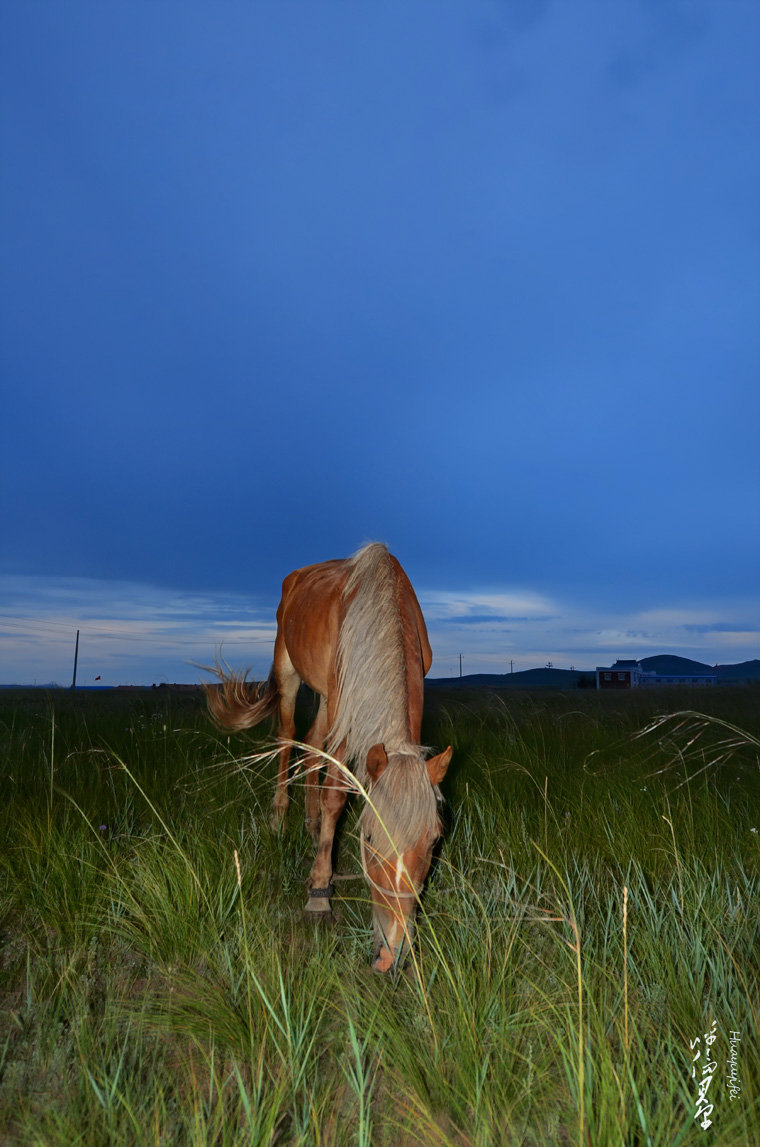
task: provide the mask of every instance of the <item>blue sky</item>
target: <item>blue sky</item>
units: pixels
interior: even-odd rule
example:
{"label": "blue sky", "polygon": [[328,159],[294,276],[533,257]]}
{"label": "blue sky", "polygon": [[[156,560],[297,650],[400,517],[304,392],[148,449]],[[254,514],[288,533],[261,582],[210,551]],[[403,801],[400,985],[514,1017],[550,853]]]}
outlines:
{"label": "blue sky", "polygon": [[664,0],[307,2],[4,2],[0,68],[3,220],[0,461],[0,681],[70,681],[75,629],[81,628],[80,683],[193,680],[222,640],[229,661],[266,672],[281,578],[294,567],[350,553],[369,538],[386,541],[411,576],[429,622],[437,674],[495,671],[545,664],[586,668],[618,658],[672,651],[713,663],[760,657],[760,226],[760,10],[753,0]]}

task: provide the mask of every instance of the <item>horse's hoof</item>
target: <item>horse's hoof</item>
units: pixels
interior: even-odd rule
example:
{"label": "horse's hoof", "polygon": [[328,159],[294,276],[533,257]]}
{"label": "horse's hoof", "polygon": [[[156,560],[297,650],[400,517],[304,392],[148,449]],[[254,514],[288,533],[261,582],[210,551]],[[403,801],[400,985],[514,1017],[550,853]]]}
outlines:
{"label": "horse's hoof", "polygon": [[320,900],[314,901],[310,899],[307,903],[303,910],[304,917],[308,922],[318,924],[332,924],[334,920],[333,912],[328,901]]}
{"label": "horse's hoof", "polygon": [[308,899],[304,911],[305,918],[318,922],[331,922],[333,918],[330,901],[333,891],[332,884],[324,888],[309,888],[308,893]]}

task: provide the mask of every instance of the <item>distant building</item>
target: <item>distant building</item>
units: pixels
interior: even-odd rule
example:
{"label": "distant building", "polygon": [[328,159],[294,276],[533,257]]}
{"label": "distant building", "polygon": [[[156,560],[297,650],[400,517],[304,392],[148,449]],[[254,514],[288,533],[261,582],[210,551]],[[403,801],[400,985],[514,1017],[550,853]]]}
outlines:
{"label": "distant building", "polygon": [[628,689],[640,686],[646,673],[642,668],[640,662],[636,660],[617,660],[612,667],[596,667],[596,689],[610,689],[615,690]]}
{"label": "distant building", "polygon": [[717,684],[717,674],[692,672],[683,674],[659,674],[653,670],[644,670],[638,660],[617,660],[612,667],[596,667],[596,689],[618,690],[638,687],[683,686],[708,686]]}

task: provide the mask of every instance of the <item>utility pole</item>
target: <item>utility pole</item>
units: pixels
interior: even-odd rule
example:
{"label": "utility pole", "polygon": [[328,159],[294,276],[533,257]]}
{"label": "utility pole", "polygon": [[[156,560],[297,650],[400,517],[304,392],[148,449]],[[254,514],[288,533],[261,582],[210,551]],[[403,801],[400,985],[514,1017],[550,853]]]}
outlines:
{"label": "utility pole", "polygon": [[78,656],[79,638],[80,631],[78,629],[76,633],[75,654],[74,660],[73,679],[71,687],[73,691],[76,687],[76,680]]}
{"label": "utility pole", "polygon": [[459,657],[459,677],[461,678],[463,674],[462,667],[462,655],[460,652]]}
{"label": "utility pole", "polygon": [[510,673],[513,673],[513,659],[510,659]]}

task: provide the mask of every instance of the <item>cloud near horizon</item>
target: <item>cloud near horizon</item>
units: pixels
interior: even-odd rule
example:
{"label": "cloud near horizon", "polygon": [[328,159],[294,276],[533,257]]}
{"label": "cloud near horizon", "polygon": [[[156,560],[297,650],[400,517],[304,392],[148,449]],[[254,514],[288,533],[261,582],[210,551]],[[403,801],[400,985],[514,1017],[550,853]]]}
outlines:
{"label": "cloud near horizon", "polygon": [[[190,594],[135,582],[72,578],[23,578],[0,577],[0,591],[7,606],[0,620],[0,683],[71,682],[76,629],[81,630],[77,683],[144,684],[205,679],[200,667],[211,663],[218,652],[234,667],[249,667],[254,679],[268,673],[275,631],[276,598],[265,600],[238,594]],[[569,599],[559,601],[529,590],[426,592],[418,592],[435,654],[431,676],[458,676],[461,653],[464,673],[519,671],[551,662],[557,666],[590,669],[622,657],[674,652],[710,664],[749,660],[760,655],[760,618],[753,619],[748,603],[742,624],[734,621],[736,602],[722,615],[715,605],[668,609],[660,604],[629,615]]]}
{"label": "cloud near horizon", "polygon": [[211,663],[217,653],[248,664],[268,663],[275,632],[274,611],[262,606],[261,610],[240,594],[206,595],[169,590],[136,582],[113,582],[82,578],[30,578],[0,577],[0,590],[7,607],[0,617],[0,679],[3,683],[68,682],[72,676],[75,634],[81,631],[77,680],[85,686],[99,676],[102,684],[150,684],[162,681],[196,681],[204,677],[197,666]]}

